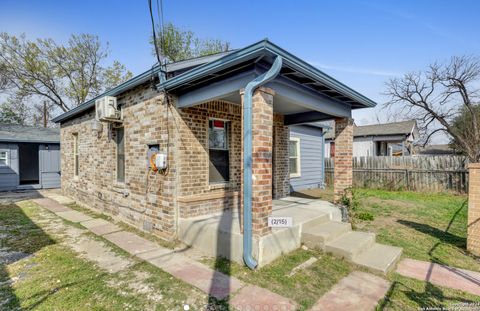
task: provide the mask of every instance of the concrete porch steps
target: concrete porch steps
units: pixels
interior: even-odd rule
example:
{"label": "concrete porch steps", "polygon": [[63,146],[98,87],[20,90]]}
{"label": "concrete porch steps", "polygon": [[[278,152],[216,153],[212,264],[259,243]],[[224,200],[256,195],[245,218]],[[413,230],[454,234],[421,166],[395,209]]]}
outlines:
{"label": "concrete porch steps", "polygon": [[371,247],[358,256],[354,258],[354,263],[368,268],[369,270],[385,274],[394,269],[401,256],[402,252],[402,248],[376,243]]}
{"label": "concrete porch steps", "polygon": [[302,229],[302,243],[311,248],[316,247],[337,256],[342,257],[358,265],[363,266],[373,271],[386,274],[389,271],[393,269],[400,258],[402,252],[401,248],[380,244],[375,242],[375,234],[366,232],[352,231],[350,223],[344,223],[336,221],[328,221],[324,223]]}
{"label": "concrete porch steps", "polygon": [[302,242],[309,247],[314,247],[323,248],[326,243],[350,231],[351,231],[351,223],[346,223],[334,221],[324,221],[324,222],[315,226],[307,227],[304,225],[302,229]]}
{"label": "concrete porch steps", "polygon": [[344,234],[332,241],[325,244],[325,251],[338,255],[347,259],[348,260],[353,261],[353,259],[364,251],[372,246],[375,242],[375,235],[371,233],[350,231]]}

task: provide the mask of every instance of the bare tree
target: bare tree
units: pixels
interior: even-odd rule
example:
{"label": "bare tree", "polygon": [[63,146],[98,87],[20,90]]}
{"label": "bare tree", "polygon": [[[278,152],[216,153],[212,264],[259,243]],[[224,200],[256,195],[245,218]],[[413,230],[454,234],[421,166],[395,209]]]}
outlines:
{"label": "bare tree", "polygon": [[[163,28],[158,27],[156,34],[157,47],[154,46],[153,53],[154,55],[157,48],[162,56],[165,57],[168,62],[176,62],[187,59],[196,57],[209,55],[221,52],[228,51],[231,43],[217,39],[202,39],[196,36],[194,32],[188,30],[184,30],[171,23],[167,23]],[[150,43],[154,45],[153,35],[150,39]]]}
{"label": "bare tree", "polygon": [[54,104],[45,100],[41,103],[33,105],[32,117],[33,125],[38,126],[44,127],[48,127],[52,125],[51,121],[50,120],[55,109],[56,108]]}
{"label": "bare tree", "polygon": [[0,92],[6,89],[7,88],[7,84],[8,82],[6,74],[6,70],[5,66],[1,63],[0,64]]}
{"label": "bare tree", "polygon": [[112,87],[111,83],[120,83],[131,77],[131,73],[126,70],[124,66],[117,62],[111,67],[102,66],[108,55],[108,48],[102,45],[98,37],[88,34],[72,35],[66,45],[58,44],[52,39],[38,39],[34,41],[27,40],[25,35],[18,37],[12,36],[6,33],[0,33],[0,69],[1,73],[0,88],[3,87],[10,96],[15,98],[15,102],[39,102],[46,99],[64,112]]}
{"label": "bare tree", "polygon": [[[388,81],[386,94],[391,98],[384,106],[410,119],[416,119],[420,130],[424,137],[424,145],[430,141],[433,135],[443,132],[449,136],[456,147],[469,157],[470,161],[480,162],[480,129],[478,109],[479,102],[480,72],[480,58],[473,56],[451,57],[449,62],[444,64],[436,63],[431,65],[423,72],[414,72],[406,74],[401,78],[393,78]],[[457,125],[460,116],[467,116],[462,119],[469,124],[463,124],[462,128]],[[461,129],[466,127],[467,131]]]}

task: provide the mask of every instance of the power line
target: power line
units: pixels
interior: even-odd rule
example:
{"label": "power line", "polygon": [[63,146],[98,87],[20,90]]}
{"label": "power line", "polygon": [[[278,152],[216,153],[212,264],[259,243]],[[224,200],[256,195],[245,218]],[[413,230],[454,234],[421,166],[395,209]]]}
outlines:
{"label": "power line", "polygon": [[161,34],[162,34],[162,38],[161,39],[163,38],[164,30],[164,24],[163,7],[163,0],[156,0],[157,4],[157,9],[158,7],[157,13],[160,26]]}
{"label": "power line", "polygon": [[[156,34],[155,23],[152,5],[152,0],[148,0],[150,16],[151,20],[152,28],[152,33],[154,46],[157,59],[158,62],[161,70],[162,70],[162,59],[161,54],[158,47],[158,43]],[[163,27],[161,26],[162,28],[159,30],[162,32],[161,36],[163,37]],[[162,24],[162,21],[160,21],[160,24]],[[157,0],[157,4],[158,2],[158,0]],[[158,16],[158,11],[157,14]]]}

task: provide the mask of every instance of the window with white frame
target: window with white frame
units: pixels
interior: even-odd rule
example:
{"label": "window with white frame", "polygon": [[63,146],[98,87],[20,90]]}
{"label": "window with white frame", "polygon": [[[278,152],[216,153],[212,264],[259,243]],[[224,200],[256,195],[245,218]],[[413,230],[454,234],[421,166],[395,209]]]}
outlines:
{"label": "window with white frame", "polygon": [[6,151],[0,151],[0,166],[8,166],[8,152]]}
{"label": "window with white frame", "polygon": [[289,163],[290,177],[300,177],[301,173],[300,152],[300,140],[299,138],[291,137],[289,143]]}
{"label": "window with white frame", "polygon": [[229,135],[229,121],[218,119],[210,119],[209,122],[208,136],[209,140],[209,183],[225,183],[229,181],[229,143],[228,139]]}

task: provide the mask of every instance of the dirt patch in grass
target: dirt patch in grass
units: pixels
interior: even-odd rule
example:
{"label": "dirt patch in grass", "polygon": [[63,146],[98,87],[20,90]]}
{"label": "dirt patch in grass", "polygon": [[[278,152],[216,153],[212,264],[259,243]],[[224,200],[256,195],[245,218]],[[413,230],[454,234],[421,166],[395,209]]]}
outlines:
{"label": "dirt patch in grass", "polygon": [[367,197],[362,200],[363,204],[371,206],[373,208],[387,208],[390,210],[395,210],[396,208],[401,210],[408,209],[413,209],[418,207],[418,205],[413,202],[410,202],[402,200],[387,200],[376,197]]}
{"label": "dirt patch in grass", "polygon": [[312,189],[308,189],[295,192],[294,192],[289,195],[303,198],[314,199],[319,199],[331,202],[333,202],[333,190],[329,188],[325,189],[316,188]]}

